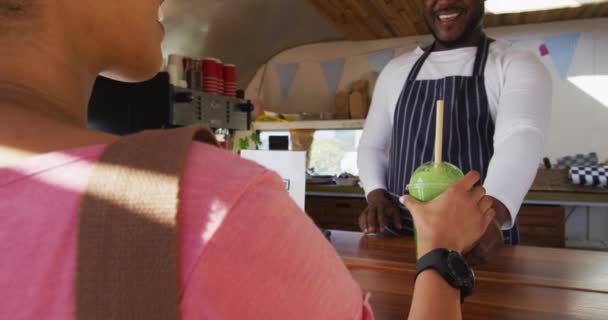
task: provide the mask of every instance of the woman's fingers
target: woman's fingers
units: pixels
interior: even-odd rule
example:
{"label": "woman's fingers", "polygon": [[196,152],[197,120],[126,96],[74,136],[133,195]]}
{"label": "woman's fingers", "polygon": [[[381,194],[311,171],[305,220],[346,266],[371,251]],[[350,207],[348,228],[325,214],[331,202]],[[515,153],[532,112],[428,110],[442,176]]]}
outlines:
{"label": "woman's fingers", "polygon": [[470,171],[460,180],[453,185],[453,187],[457,189],[470,190],[478,182],[480,178],[480,174],[478,172],[474,171]]}
{"label": "woman's fingers", "polygon": [[479,208],[482,213],[486,213],[487,210],[491,208],[492,208],[494,201],[491,197],[485,196],[479,201],[478,206]]}
{"label": "woman's fingers", "polygon": [[475,203],[479,203],[484,197],[486,193],[486,189],[481,186],[477,186],[479,187],[476,187],[471,190],[471,194]]}
{"label": "woman's fingers", "polygon": [[401,203],[408,209],[411,215],[414,222],[415,223],[421,219],[421,215],[424,215],[423,210],[424,203],[420,202],[411,196],[407,195],[400,197],[400,199]]}
{"label": "woman's fingers", "polygon": [[494,209],[493,208],[489,208],[484,214],[483,212],[483,230],[486,230],[489,224],[493,222],[492,221],[495,217],[496,213]]}
{"label": "woman's fingers", "polygon": [[421,204],[421,203],[411,196],[407,195],[400,197],[400,202],[411,212],[415,212],[416,215],[418,212],[418,208]]}

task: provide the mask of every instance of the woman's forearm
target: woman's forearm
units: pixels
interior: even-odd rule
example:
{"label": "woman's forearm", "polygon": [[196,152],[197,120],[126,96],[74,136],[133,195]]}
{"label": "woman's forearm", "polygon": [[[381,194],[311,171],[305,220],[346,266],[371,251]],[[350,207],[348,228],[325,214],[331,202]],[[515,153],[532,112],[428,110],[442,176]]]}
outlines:
{"label": "woman's forearm", "polygon": [[462,319],[460,299],[460,291],[450,286],[435,270],[429,269],[419,274],[417,278],[409,316],[408,320],[443,320]]}

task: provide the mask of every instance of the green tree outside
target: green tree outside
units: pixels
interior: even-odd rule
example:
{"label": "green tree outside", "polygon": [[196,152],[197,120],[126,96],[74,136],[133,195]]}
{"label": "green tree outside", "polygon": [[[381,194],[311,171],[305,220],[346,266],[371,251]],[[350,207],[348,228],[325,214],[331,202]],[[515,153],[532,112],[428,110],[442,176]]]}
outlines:
{"label": "green tree outside", "polygon": [[311,154],[310,158],[309,169],[314,168],[314,172],[321,174],[335,175],[340,173],[340,162],[345,153],[339,141],[332,139],[325,139],[319,140],[315,139],[315,141],[311,147]]}

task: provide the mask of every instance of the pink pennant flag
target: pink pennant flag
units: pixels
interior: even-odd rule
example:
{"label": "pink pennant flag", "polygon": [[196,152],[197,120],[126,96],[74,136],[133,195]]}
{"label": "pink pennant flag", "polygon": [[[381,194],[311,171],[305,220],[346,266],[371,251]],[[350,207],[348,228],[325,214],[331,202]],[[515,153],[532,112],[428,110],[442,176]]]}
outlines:
{"label": "pink pennant flag", "polygon": [[549,55],[549,51],[546,45],[547,44],[541,44],[539,48],[540,54],[540,55],[544,57],[544,56]]}

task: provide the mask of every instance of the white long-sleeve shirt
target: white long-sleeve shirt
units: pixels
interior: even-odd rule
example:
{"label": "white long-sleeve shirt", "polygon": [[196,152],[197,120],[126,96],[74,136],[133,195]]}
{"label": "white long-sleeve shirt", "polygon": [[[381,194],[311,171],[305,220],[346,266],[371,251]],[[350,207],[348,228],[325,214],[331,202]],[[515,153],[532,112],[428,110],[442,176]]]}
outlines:
{"label": "white long-sleeve shirt", "polygon": [[[484,183],[488,195],[499,200],[507,207],[514,222],[525,196],[534,180],[542,155],[544,139],[549,126],[552,91],[551,77],[541,61],[531,52],[515,47],[511,43],[499,40],[492,43],[485,71],[485,83],[491,115],[495,124],[494,153],[489,165],[487,176]],[[404,84],[412,67],[423,53],[422,48],[416,48],[413,52],[403,55],[392,60],[381,73],[376,84],[370,109],[358,149],[358,162],[359,174],[366,194],[377,189],[387,189],[388,151],[390,147],[395,109]],[[450,76],[472,76],[477,47],[469,47],[431,53],[423,65],[417,80],[428,80],[439,79]],[[512,227],[512,223],[502,226],[507,229]]]}

